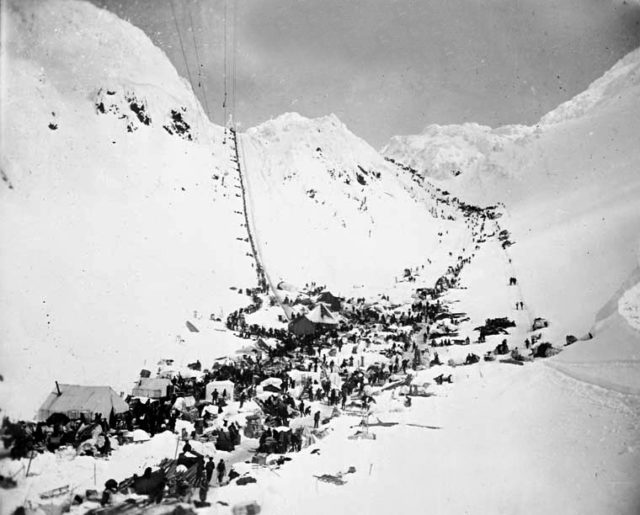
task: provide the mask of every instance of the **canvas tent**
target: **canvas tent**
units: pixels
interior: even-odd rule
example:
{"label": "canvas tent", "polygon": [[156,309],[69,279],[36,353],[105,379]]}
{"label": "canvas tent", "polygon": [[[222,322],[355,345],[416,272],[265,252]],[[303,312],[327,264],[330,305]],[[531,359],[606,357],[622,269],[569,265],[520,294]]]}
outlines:
{"label": "canvas tent", "polygon": [[72,419],[78,419],[82,413],[88,419],[93,419],[95,414],[99,413],[108,418],[113,408],[115,414],[126,412],[129,408],[126,402],[109,386],[91,386],[60,384],[52,391],[38,411],[38,419],[44,421],[54,413],[61,413]]}
{"label": "canvas tent", "polygon": [[233,399],[235,385],[232,381],[228,380],[224,380],[220,381],[213,381],[208,383],[205,388],[205,400],[211,401],[213,391],[217,390],[219,398],[222,398],[223,393],[226,389],[227,397],[229,399]]}
{"label": "canvas tent", "polygon": [[299,289],[295,286],[291,284],[284,281],[280,281],[277,285],[277,289],[293,293],[297,293]]}
{"label": "canvas tent", "polygon": [[179,411],[186,411],[190,408],[194,407],[196,403],[194,396],[187,396],[185,397],[177,397],[172,407],[172,408]]}
{"label": "canvas tent", "polygon": [[337,325],[338,321],[336,317],[329,309],[326,305],[322,304],[318,304],[312,311],[305,315],[307,319],[316,324],[333,325]]}
{"label": "canvas tent", "polygon": [[269,377],[261,382],[257,387],[256,391],[259,394],[266,392],[280,392],[282,387],[282,380],[278,378],[273,377]]}
{"label": "canvas tent", "polygon": [[331,310],[336,311],[340,311],[341,307],[341,300],[328,291],[324,291],[317,297],[316,302],[323,303],[327,305]]}
{"label": "canvas tent", "polygon": [[285,314],[288,319],[292,319],[296,317],[301,313],[302,309],[298,306],[291,306],[283,303],[282,308]]}
{"label": "canvas tent", "polygon": [[289,323],[288,330],[298,336],[309,335],[315,334],[317,328],[316,324],[312,322],[305,316],[300,316]]}
{"label": "canvas tent", "polygon": [[157,399],[168,396],[168,391],[171,381],[166,378],[141,378],[136,386],[132,390],[132,396],[145,397],[153,399]]}

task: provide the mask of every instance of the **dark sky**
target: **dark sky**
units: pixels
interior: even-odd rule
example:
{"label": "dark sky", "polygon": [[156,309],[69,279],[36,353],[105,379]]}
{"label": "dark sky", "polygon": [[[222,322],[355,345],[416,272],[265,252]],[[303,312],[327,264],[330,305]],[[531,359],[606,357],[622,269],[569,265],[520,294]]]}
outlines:
{"label": "dark sky", "polygon": [[236,5],[236,122],[244,129],[290,110],[312,117],[334,113],[356,133],[378,148],[392,135],[418,132],[429,123],[445,124],[472,121],[495,126],[510,123],[533,123],[556,105],[582,91],[626,53],[640,45],[640,2],[632,0],[171,0],[145,0],[91,0],[94,4],[107,8],[145,31],[167,54],[183,77],[188,75],[179,40],[176,20],[197,94],[204,105],[205,96],[213,122],[222,124],[225,1],[227,13],[229,65],[232,61],[231,33]]}

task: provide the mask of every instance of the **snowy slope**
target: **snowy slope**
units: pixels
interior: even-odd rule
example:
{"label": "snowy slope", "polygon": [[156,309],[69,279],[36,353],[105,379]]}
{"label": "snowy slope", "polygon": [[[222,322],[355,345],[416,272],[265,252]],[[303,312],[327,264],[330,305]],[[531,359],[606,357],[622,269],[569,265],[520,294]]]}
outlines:
{"label": "snowy slope", "polygon": [[[638,265],[637,244],[640,234],[640,116],[640,48],[626,56],[586,91],[544,116],[536,127],[508,127],[496,129],[468,125],[426,129],[423,135],[394,138],[384,150],[386,155],[415,168],[424,174],[447,179],[443,184],[466,199],[482,203],[505,202],[510,215],[503,223],[513,232],[516,243],[511,252],[522,280],[525,297],[535,314],[550,317],[557,325],[558,337],[567,332],[585,334],[594,323],[596,314]],[[443,155],[454,156],[448,161],[438,158]],[[461,174],[453,176],[451,170],[459,170]]]}
{"label": "snowy slope", "polygon": [[[400,276],[405,268],[418,266],[445,249],[438,247],[438,232],[449,231],[451,250],[460,247],[466,234],[463,224],[433,217],[429,212],[429,200],[413,194],[398,176],[399,169],[387,162],[370,146],[352,133],[333,115],[312,120],[291,112],[247,131],[241,138],[242,155],[244,160],[257,238],[267,267],[275,280],[283,279],[299,285],[312,281],[327,285],[343,293],[358,291],[358,287],[364,284],[372,291],[379,291]],[[440,269],[431,271],[434,279],[444,271]]]}
{"label": "snowy slope", "polygon": [[[152,367],[159,357],[187,358],[189,349],[184,340],[207,344],[211,356],[219,338],[207,322],[210,312],[219,315],[247,302],[229,286],[254,286],[256,279],[246,243],[235,239],[246,235],[235,212],[242,204],[233,191],[230,145],[222,145],[222,130],[209,123],[191,90],[159,49],[138,29],[91,4],[69,0],[3,2],[1,167],[4,181],[0,186],[0,372],[4,377],[1,406],[11,412],[30,416],[53,386],[53,380],[111,385],[127,391],[142,366]],[[202,333],[189,334],[184,323],[192,317],[197,310]]]}
{"label": "snowy slope", "polygon": [[[574,377],[625,393],[640,391],[640,335],[637,322],[640,302],[637,295],[640,227],[640,78],[640,48],[626,56],[586,91],[544,116],[536,127],[511,127],[495,129],[467,125],[425,130],[423,135],[393,139],[383,151],[400,162],[406,162],[424,174],[446,179],[443,184],[466,199],[481,203],[506,202],[508,216],[500,222],[512,232],[516,243],[509,251],[515,266],[531,316],[544,316],[552,320],[552,335],[560,344],[568,332],[581,336],[589,331],[596,336],[593,340],[573,345],[555,359],[554,366]],[[454,157],[448,161],[439,158],[444,155]]]}

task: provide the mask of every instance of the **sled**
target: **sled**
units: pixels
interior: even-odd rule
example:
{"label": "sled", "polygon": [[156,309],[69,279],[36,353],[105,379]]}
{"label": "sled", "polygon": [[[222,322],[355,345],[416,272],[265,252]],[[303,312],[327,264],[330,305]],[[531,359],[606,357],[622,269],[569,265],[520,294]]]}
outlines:
{"label": "sled", "polygon": [[501,363],[513,364],[523,366],[524,364],[524,362],[523,361],[519,361],[512,358],[507,358],[509,359],[502,359],[498,361]]}
{"label": "sled", "polygon": [[336,476],[328,474],[324,474],[319,476],[315,475],[313,476],[317,479],[321,481],[333,484],[339,486],[346,484],[346,481],[341,478],[338,476]]}
{"label": "sled", "polygon": [[376,440],[376,434],[367,432],[358,431],[353,435],[346,437],[350,440],[367,439],[372,440]]}
{"label": "sled", "polygon": [[48,499],[62,495],[68,493],[70,489],[70,485],[66,485],[43,492],[40,494],[40,498],[44,499]]}
{"label": "sled", "polygon": [[[232,507],[232,515],[256,515],[261,512],[261,508],[259,504],[255,501],[250,501],[237,504]],[[219,504],[223,504],[222,502],[218,501]]]}
{"label": "sled", "polygon": [[406,425],[412,427],[416,427],[426,429],[438,430],[442,428],[438,426],[435,426],[427,425],[412,423],[406,423]]}
{"label": "sled", "polygon": [[[376,423],[371,423],[367,424],[367,427],[392,427],[398,425],[398,422],[374,422]],[[355,426],[353,427],[357,427],[359,426]]]}

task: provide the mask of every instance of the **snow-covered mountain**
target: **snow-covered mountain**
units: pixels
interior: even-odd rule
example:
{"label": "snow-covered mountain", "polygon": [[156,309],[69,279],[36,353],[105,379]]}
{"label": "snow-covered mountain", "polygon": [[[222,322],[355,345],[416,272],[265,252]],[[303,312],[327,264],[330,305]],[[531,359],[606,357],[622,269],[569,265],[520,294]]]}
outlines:
{"label": "snow-covered mountain", "polygon": [[[441,126],[436,124],[428,126],[418,135],[395,136],[380,150],[383,155],[413,168],[425,176],[440,180],[450,180],[446,186],[475,196],[483,195],[487,198],[496,178],[524,176],[523,168],[532,160],[528,153],[540,153],[545,151],[546,139],[555,138],[563,127],[568,128],[573,124],[597,126],[602,119],[612,117],[613,113],[634,113],[640,82],[640,48],[623,58],[600,78],[593,82],[588,89],[548,113],[534,126],[510,125],[494,128],[474,123]],[[618,131],[613,136],[622,136],[627,133],[635,134],[632,116],[618,118]],[[553,163],[543,162],[541,173],[553,174]],[[504,193],[499,189],[493,196],[500,196]]]}
{"label": "snow-covered mountain", "polygon": [[508,175],[510,170],[501,167],[499,163],[492,160],[494,155],[505,152],[510,144],[521,141],[536,130],[529,127],[514,125],[493,129],[487,126],[474,123],[467,123],[460,125],[441,125],[433,124],[426,127],[419,135],[395,136],[380,150],[383,155],[418,171],[425,177],[442,180],[471,175],[475,176],[488,170],[495,174]]}
{"label": "snow-covered mountain", "polygon": [[286,114],[247,131],[241,139],[248,180],[256,234],[267,266],[276,279],[285,279],[300,284],[310,281],[317,281],[346,292],[359,285],[387,285],[407,267],[417,265],[438,251],[438,232],[461,230],[462,226],[430,215],[423,199],[413,197],[398,175],[400,170],[386,161],[368,144],[353,134],[333,115],[313,120],[294,114]]}
{"label": "snow-covered mountain", "polygon": [[233,212],[243,207],[233,185],[234,172],[230,145],[223,145],[223,130],[209,123],[188,84],[179,76],[164,54],[136,27],[88,3],[73,0],[31,1],[3,2],[1,125],[0,246],[0,336],[3,388],[20,388],[20,395],[2,395],[10,410],[37,406],[54,381],[106,383],[127,390],[140,368],[168,352],[178,357],[186,353],[182,339],[196,338],[184,326],[195,310],[207,319],[212,312],[217,316],[247,301],[229,286],[252,287],[257,282],[247,250],[241,217]]}
{"label": "snow-covered mountain", "polygon": [[[558,321],[558,337],[564,332],[584,333],[593,329],[600,336],[581,349],[601,347],[606,351],[586,351],[584,356],[574,356],[578,351],[563,353],[559,360],[596,359],[601,362],[637,360],[640,339],[636,330],[628,331],[627,315],[637,312],[637,289],[640,229],[640,54],[640,48],[628,54],[584,92],[545,115],[535,127],[513,126],[495,129],[473,125],[429,127],[420,135],[394,138],[383,150],[386,156],[442,181],[443,186],[467,199],[482,203],[505,202],[509,216],[505,222],[513,233],[516,243],[511,252],[514,263],[518,266],[525,298],[536,313]],[[605,373],[613,380],[626,381],[633,374],[622,374],[614,367]],[[605,311],[610,315],[617,313],[613,325],[602,322]],[[603,305],[617,305],[620,300],[621,310],[600,310]],[[627,342],[619,348],[614,344]],[[606,336],[603,328],[610,328]]]}

